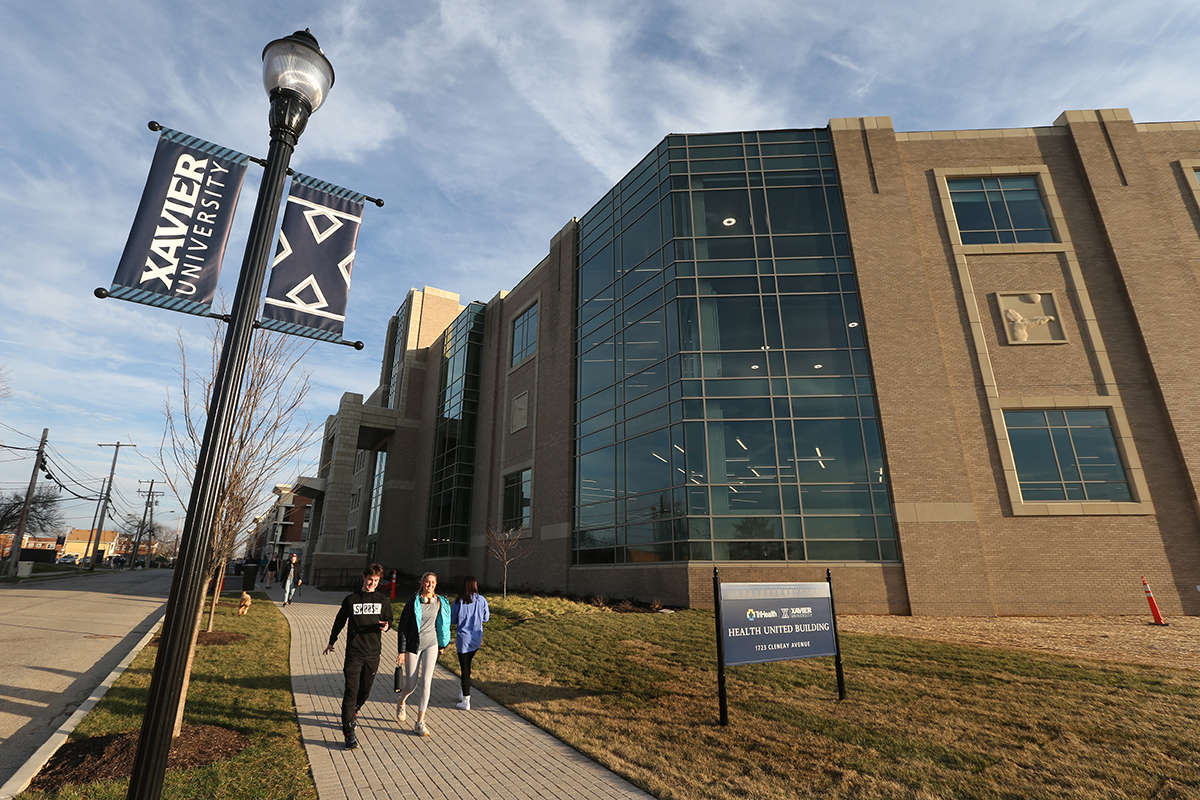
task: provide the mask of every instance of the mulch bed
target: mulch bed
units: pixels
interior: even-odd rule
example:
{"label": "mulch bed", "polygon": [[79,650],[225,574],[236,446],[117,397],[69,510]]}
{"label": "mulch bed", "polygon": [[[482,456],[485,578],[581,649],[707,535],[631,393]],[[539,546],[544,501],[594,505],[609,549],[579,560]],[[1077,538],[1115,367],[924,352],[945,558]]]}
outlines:
{"label": "mulch bed", "polygon": [[[248,637],[246,634],[224,631],[202,631],[198,634],[197,645],[225,645],[240,641]],[[158,646],[160,642],[161,637],[156,636],[149,642],[150,646]]]}
{"label": "mulch bed", "polygon": [[[53,791],[65,784],[87,783],[99,780],[113,780],[131,777],[140,731],[126,733],[98,736],[72,741],[62,746],[31,783],[30,788],[45,791]],[[236,755],[250,744],[249,738],[243,734],[220,727],[207,725],[185,725],[170,746],[167,769],[184,769],[202,766]]]}

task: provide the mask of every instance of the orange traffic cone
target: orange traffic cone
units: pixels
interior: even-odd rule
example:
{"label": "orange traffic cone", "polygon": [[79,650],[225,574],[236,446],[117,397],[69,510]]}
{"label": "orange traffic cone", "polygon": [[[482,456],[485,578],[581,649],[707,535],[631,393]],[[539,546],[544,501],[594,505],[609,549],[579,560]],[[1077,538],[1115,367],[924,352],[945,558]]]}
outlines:
{"label": "orange traffic cone", "polygon": [[1155,625],[1165,626],[1170,624],[1164,621],[1154,598],[1151,588],[1143,575],[1142,579],[1146,595],[1154,621]]}

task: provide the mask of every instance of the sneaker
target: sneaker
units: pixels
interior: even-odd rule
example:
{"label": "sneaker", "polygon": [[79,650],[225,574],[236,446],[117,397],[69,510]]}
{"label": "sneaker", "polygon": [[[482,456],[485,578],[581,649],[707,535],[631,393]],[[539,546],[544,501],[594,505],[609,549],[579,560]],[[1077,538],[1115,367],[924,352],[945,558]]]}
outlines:
{"label": "sneaker", "polygon": [[353,730],[350,734],[345,737],[345,746],[347,750],[359,749],[359,743]]}
{"label": "sneaker", "polygon": [[417,721],[414,730],[415,735],[422,737],[427,737],[430,735],[428,729],[423,721]]}
{"label": "sneaker", "polygon": [[403,699],[401,699],[398,704],[397,711],[397,720],[404,723],[407,719],[407,710]]}
{"label": "sneaker", "polygon": [[470,696],[465,696],[456,706],[457,709],[469,711],[471,709]]}
{"label": "sneaker", "polygon": [[458,692],[458,702],[461,703],[464,699],[464,695],[462,690],[460,686],[460,688]]}

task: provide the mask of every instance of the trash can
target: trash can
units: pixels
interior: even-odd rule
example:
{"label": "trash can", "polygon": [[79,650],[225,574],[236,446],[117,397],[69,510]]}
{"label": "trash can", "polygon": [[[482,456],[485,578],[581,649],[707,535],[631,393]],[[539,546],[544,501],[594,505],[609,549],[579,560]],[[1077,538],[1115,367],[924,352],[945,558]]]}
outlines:
{"label": "trash can", "polygon": [[247,561],[242,566],[242,590],[247,592],[254,591],[258,568],[257,563]]}

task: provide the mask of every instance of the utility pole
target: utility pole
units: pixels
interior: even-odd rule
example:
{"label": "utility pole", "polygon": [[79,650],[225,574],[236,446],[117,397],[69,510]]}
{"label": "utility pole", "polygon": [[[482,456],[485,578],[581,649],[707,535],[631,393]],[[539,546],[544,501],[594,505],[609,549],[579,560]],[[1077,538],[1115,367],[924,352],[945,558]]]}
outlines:
{"label": "utility pole", "polygon": [[97,502],[96,512],[94,514],[93,522],[89,532],[89,538],[83,554],[84,557],[79,559],[77,566],[82,570],[84,566],[84,561],[91,550],[93,541],[98,535],[96,525],[99,515],[99,511],[104,499],[107,482],[103,478]]}
{"label": "utility pole", "polygon": [[48,427],[43,432],[37,452],[27,493],[12,544],[9,558],[8,575],[10,579],[16,577],[26,521],[36,487],[38,472],[43,463],[44,451],[48,436]]}
{"label": "utility pole", "polygon": [[121,446],[137,448],[132,444],[118,442],[114,444],[97,444],[101,447],[115,447],[114,456],[109,477],[107,490],[104,495],[99,516],[98,527],[91,555],[89,571],[95,571],[96,559],[95,555],[101,538],[110,500],[117,459]]}
{"label": "utility pole", "polygon": [[[140,545],[142,533],[146,528],[147,515],[149,515],[151,523],[153,525],[152,507],[154,503],[154,498],[163,494],[163,492],[154,492],[153,487],[156,479],[152,479],[148,482],[150,485],[149,490],[143,492],[141,489],[138,490],[139,494],[145,494],[147,498],[146,505],[141,523],[138,529],[133,550],[131,569],[136,569],[137,559],[140,549]],[[147,569],[149,565],[150,552],[148,544],[147,558],[146,563]],[[139,480],[139,483],[145,483],[146,481]]]}

